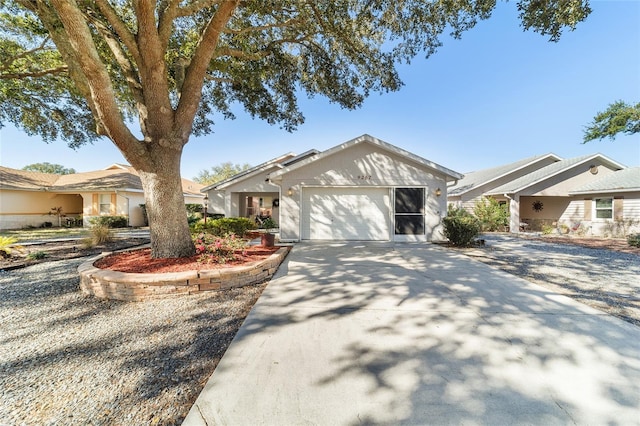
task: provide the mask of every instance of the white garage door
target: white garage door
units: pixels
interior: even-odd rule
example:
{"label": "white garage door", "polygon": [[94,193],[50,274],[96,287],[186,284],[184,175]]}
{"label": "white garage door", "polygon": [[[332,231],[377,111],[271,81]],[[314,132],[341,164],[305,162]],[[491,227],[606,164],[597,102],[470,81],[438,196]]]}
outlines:
{"label": "white garage door", "polygon": [[384,241],[389,240],[390,236],[389,228],[390,216],[389,212],[390,204],[389,190],[385,188],[337,188],[304,188],[302,192],[303,201],[302,220],[302,239],[311,240],[355,240]]}

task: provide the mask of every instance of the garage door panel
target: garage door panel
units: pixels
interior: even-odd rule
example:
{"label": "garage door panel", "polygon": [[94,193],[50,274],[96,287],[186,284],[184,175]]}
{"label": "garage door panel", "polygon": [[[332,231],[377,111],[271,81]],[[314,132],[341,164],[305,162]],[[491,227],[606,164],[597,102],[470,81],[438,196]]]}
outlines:
{"label": "garage door panel", "polygon": [[303,239],[344,240],[389,240],[389,197],[388,190],[383,188],[312,188],[303,190]]}

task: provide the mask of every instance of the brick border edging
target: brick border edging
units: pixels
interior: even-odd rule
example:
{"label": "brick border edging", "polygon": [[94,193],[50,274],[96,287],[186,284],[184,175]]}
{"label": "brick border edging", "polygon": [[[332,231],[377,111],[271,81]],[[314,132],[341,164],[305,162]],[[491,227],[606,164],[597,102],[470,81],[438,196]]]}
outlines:
{"label": "brick border edging", "polygon": [[98,268],[94,266],[95,262],[109,254],[104,254],[78,266],[80,277],[80,288],[82,293],[99,298],[129,301],[139,301],[162,298],[177,295],[193,294],[206,291],[213,291],[259,284],[272,277],[290,250],[290,246],[284,246],[264,260],[236,267],[198,271],[198,270],[170,273],[127,273]]}

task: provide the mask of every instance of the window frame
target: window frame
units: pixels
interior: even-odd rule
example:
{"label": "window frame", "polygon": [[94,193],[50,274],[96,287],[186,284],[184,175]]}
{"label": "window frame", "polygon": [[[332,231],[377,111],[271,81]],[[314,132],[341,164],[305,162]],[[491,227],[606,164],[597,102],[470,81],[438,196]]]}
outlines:
{"label": "window frame", "polygon": [[[402,236],[410,236],[414,235],[421,236],[426,234],[426,210],[427,192],[425,187],[393,187],[393,233],[395,237]],[[404,211],[398,212],[397,198],[398,192],[403,190],[410,190],[414,191],[419,190],[421,191],[421,205],[416,206],[418,211],[414,212],[410,212]],[[401,219],[420,218],[421,223],[417,223],[421,229],[422,233],[398,233],[398,219]]]}
{"label": "window frame", "polygon": [[[614,216],[614,197],[600,197],[593,199],[593,220],[600,221],[613,220]],[[609,200],[609,206],[603,207],[598,207],[598,202],[604,200]],[[599,217],[599,212],[609,212],[609,217]]]}

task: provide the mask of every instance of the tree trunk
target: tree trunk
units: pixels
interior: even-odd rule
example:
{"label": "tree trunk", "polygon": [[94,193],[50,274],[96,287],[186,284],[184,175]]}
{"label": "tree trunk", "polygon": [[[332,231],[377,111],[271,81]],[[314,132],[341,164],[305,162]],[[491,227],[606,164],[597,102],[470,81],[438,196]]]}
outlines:
{"label": "tree trunk", "polygon": [[142,183],[145,195],[146,208],[149,222],[152,257],[157,258],[167,258],[188,257],[196,253],[188,225],[180,173],[180,166],[181,152],[174,149],[161,149],[153,152],[154,162],[153,170],[138,170]]}

